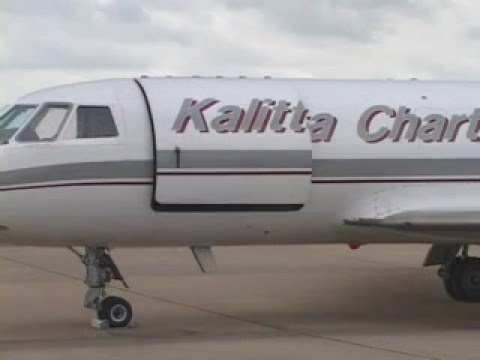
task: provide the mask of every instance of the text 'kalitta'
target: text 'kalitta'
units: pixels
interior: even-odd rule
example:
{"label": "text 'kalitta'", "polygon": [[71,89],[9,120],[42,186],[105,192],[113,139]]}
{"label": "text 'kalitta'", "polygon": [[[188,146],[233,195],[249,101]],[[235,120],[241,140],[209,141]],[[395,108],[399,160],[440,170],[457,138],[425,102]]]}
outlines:
{"label": "text 'kalitta'", "polygon": [[236,105],[225,105],[220,107],[216,115],[210,121],[206,121],[206,114],[210,108],[217,104],[219,100],[209,98],[199,101],[187,97],[183,102],[172,129],[178,133],[183,133],[190,122],[197,131],[205,133],[212,130],[221,133],[236,133],[240,132],[251,133],[264,133],[268,128],[272,131],[279,133],[290,131],[302,133],[309,129],[313,142],[330,142],[336,127],[337,119],[329,113],[312,114],[300,101],[294,106],[289,102],[283,100],[279,101],[252,99],[249,106],[245,109]]}

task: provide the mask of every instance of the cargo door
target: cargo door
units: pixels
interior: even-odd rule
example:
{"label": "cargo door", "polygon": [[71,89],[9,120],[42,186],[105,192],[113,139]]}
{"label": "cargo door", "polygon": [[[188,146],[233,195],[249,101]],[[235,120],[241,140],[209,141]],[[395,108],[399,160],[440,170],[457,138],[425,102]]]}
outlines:
{"label": "cargo door", "polygon": [[[156,166],[155,185],[152,206],[157,211],[293,211],[301,209],[309,199],[311,186],[312,166],[312,147],[308,131],[296,132],[287,127],[283,132],[271,124],[275,103],[288,100],[289,104],[295,104],[298,94],[284,86],[269,86],[264,83],[247,83],[206,79],[142,79],[141,83],[150,103],[155,139],[155,158]],[[259,119],[259,114],[267,112],[271,110],[270,121],[248,127],[244,122]],[[271,107],[265,106],[263,110],[260,105],[267,98]],[[231,119],[244,121],[234,124]],[[230,116],[236,111],[239,117]]]}

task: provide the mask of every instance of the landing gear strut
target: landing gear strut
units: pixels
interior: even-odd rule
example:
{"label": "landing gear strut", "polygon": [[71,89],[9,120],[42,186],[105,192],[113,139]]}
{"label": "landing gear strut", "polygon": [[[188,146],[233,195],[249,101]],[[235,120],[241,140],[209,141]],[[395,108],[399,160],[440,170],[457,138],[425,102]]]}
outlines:
{"label": "landing gear strut", "polygon": [[472,257],[468,255],[468,245],[464,245],[462,249],[461,256],[457,257],[439,269],[439,274],[443,279],[446,292],[454,299],[458,301],[475,302],[480,302],[480,258]]}
{"label": "landing gear strut", "polygon": [[108,249],[103,247],[86,247],[84,255],[72,248],[69,249],[78,256],[86,268],[85,283],[88,287],[85,297],[85,307],[96,311],[99,322],[105,324],[112,328],[117,328],[126,327],[131,321],[133,314],[131,305],[123,298],[112,296],[106,296],[105,288],[112,279],[120,281],[127,289],[128,286],[116,265],[108,252]]}

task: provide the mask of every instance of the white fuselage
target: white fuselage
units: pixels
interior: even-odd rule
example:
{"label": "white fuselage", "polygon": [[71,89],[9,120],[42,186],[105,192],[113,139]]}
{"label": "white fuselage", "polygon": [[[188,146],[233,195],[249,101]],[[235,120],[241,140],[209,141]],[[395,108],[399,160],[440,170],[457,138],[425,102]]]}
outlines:
{"label": "white fuselage", "polygon": [[[383,229],[350,227],[343,220],[355,218],[375,218],[411,210],[434,209],[476,209],[480,203],[480,166],[477,133],[477,108],[480,84],[407,81],[333,81],[311,80],[147,78],[137,80],[110,80],[70,85],[36,92],[19,99],[18,104],[70,103],[72,110],[58,138],[51,142],[21,142],[13,138],[0,149],[0,245],[58,246],[91,245],[116,247],[328,243],[459,242],[458,238],[417,234]],[[78,105],[110,106],[120,135],[110,138],[79,139],[72,135],[75,110]],[[467,242],[479,242],[480,238],[472,237]],[[196,108],[203,101],[202,109]]]}

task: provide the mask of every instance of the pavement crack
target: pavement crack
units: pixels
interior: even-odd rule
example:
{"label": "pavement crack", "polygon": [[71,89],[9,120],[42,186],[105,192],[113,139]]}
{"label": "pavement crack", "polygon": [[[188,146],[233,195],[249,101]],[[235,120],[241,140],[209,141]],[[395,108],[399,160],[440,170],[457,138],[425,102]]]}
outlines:
{"label": "pavement crack", "polygon": [[11,263],[28,267],[34,269],[39,270],[55,275],[65,278],[78,281],[82,281],[81,277],[71,275],[54,270],[41,266],[29,263],[11,258],[0,256],[0,260],[3,260]]}

